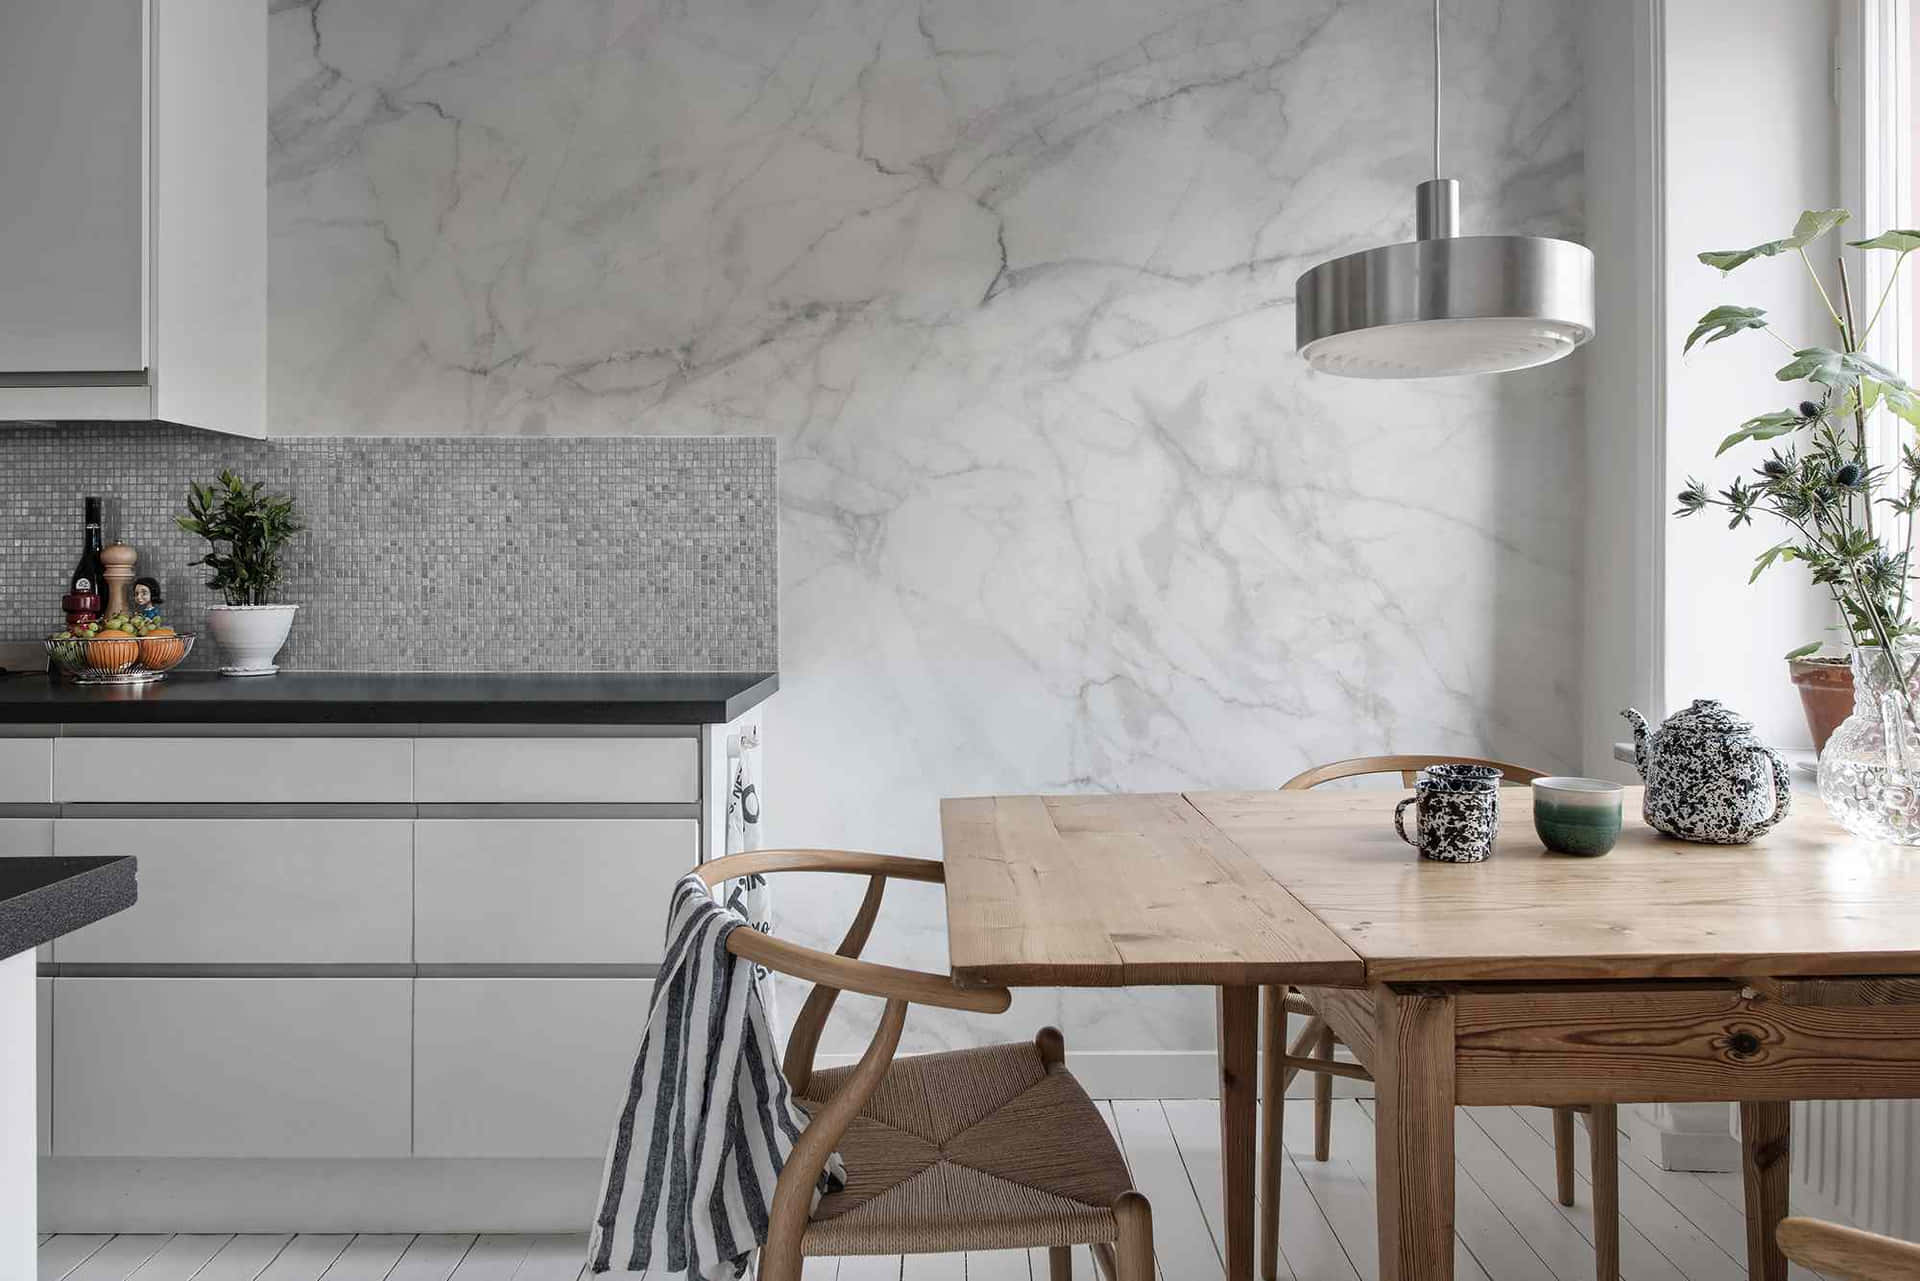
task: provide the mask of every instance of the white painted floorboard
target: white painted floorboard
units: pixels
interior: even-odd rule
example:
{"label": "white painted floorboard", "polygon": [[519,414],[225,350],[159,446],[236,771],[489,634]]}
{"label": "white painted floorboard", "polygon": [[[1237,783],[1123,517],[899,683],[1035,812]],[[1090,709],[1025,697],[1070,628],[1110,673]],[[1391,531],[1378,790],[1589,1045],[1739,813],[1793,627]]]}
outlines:
{"label": "white painted floorboard", "polygon": [[[38,1281],[583,1281],[585,1235],[466,1234],[122,1235],[57,1234],[40,1240]],[[1463,1108],[1457,1113],[1457,1275],[1460,1281],[1591,1281],[1593,1270],[1586,1136],[1580,1128],[1576,1206],[1556,1203],[1549,1113],[1539,1109]],[[1375,1281],[1378,1275],[1375,1235],[1371,1104],[1338,1099],[1329,1162],[1311,1160],[1311,1108],[1306,1101],[1289,1101],[1284,1131],[1290,1152],[1282,1173],[1282,1277],[1298,1281]],[[1162,1281],[1186,1281],[1221,1275],[1222,1230],[1218,1112],[1205,1100],[1146,1100],[1101,1104],[1141,1189],[1152,1199]],[[1621,1143],[1622,1281],[1744,1281],[1744,1219],[1739,1176],[1679,1174],[1655,1166],[1628,1126]],[[805,1281],[1048,1281],[1048,1253],[1044,1249],[960,1255],[808,1260]],[[1094,1278],[1090,1253],[1075,1250],[1075,1277]],[[1795,1281],[1819,1281],[1796,1268]]]}

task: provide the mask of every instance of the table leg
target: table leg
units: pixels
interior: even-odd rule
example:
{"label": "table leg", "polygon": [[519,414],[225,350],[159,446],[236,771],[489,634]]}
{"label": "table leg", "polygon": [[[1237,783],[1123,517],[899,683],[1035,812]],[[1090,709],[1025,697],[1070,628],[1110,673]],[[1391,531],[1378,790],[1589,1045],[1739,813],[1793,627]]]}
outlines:
{"label": "table leg", "polygon": [[1593,1232],[1596,1255],[1596,1276],[1599,1281],[1619,1281],[1619,1177],[1617,1104],[1592,1104],[1588,1115],[1591,1165]]}
{"label": "table leg", "polygon": [[1259,1183],[1260,1247],[1261,1276],[1264,1281],[1277,1281],[1279,1260],[1278,1219],[1283,1154],[1283,1133],[1285,1081],[1276,1047],[1285,1048],[1287,1035],[1286,987],[1278,985],[1263,987],[1260,1034],[1261,1056]]}
{"label": "table leg", "polygon": [[1387,987],[1379,989],[1374,1072],[1376,1091],[1376,1169],[1380,1281],[1452,1281],[1454,1273],[1454,1009],[1452,996],[1442,990]]}
{"label": "table leg", "polygon": [[1787,1261],[1776,1242],[1775,1231],[1787,1212],[1790,1168],[1790,1104],[1785,1102],[1741,1103],[1740,1108],[1742,1139],[1742,1164],[1747,1227],[1748,1273],[1750,1281],[1785,1281],[1788,1273]]}
{"label": "table leg", "polygon": [[1217,992],[1223,1206],[1226,1223],[1225,1281],[1254,1281],[1254,1196],[1256,1117],[1256,1071],[1259,1011],[1258,987],[1220,987]]}

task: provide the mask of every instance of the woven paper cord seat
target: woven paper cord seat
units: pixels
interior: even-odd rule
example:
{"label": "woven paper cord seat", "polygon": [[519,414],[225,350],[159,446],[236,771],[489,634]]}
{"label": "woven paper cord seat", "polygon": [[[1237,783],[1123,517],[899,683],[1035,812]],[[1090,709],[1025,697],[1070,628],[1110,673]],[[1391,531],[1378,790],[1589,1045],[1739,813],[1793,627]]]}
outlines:
{"label": "woven paper cord seat", "polygon": [[[1131,1186],[1126,1165],[1101,1114],[1063,1063],[1049,1064],[1030,1041],[897,1059],[839,1145],[848,1173],[848,1187],[823,1199],[801,1239],[805,1256],[961,1251],[1112,1242],[1117,1238],[1113,1202]],[[839,1068],[815,1073],[803,1102],[813,1109],[829,1100],[853,1069]]]}

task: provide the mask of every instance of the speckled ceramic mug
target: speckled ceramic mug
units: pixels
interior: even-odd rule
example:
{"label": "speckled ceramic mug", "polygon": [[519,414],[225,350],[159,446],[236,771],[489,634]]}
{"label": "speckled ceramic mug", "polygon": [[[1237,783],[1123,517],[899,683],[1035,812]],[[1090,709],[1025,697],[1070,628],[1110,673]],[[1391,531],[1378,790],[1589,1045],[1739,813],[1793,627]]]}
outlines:
{"label": "speckled ceramic mug", "polygon": [[1622,831],[1622,785],[1606,780],[1575,777],[1544,777],[1531,782],[1535,831],[1547,849],[1557,853],[1586,857],[1601,856],[1612,849]]}
{"label": "speckled ceramic mug", "polygon": [[[1415,795],[1401,801],[1394,810],[1394,823],[1401,838],[1417,848],[1424,859],[1451,863],[1477,863],[1490,856],[1499,825],[1499,789],[1502,773],[1493,767],[1448,763],[1424,768],[1416,778]],[[1409,805],[1417,805],[1416,836],[1409,836],[1404,825],[1404,812]]]}

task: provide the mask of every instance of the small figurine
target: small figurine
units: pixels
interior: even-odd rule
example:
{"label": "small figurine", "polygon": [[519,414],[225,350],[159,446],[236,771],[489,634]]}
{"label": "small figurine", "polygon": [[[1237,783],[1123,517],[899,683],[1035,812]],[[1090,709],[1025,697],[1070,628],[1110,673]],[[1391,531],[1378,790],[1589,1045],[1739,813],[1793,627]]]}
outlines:
{"label": "small figurine", "polygon": [[133,612],[148,619],[156,619],[160,617],[159,606],[164,603],[158,581],[150,577],[140,577],[135,580],[132,595]]}

